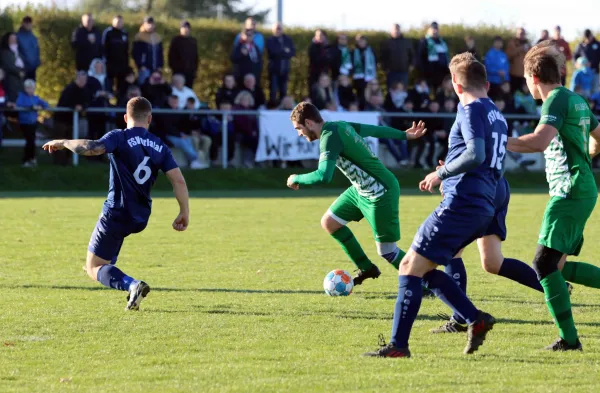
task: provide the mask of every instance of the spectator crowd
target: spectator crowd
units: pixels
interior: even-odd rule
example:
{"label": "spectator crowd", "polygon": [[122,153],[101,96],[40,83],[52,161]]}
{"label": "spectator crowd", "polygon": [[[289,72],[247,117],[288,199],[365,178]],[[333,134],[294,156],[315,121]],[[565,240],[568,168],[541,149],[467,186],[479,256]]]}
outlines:
{"label": "spectator crowd", "polygon": [[[83,14],[80,25],[72,33],[71,42],[76,68],[73,81],[62,90],[57,106],[84,112],[89,108],[124,108],[130,97],[144,96],[157,108],[191,111],[185,114],[173,113],[156,113],[151,129],[169,145],[181,151],[190,168],[203,169],[216,164],[222,141],[223,115],[201,115],[192,111],[210,108],[233,112],[228,116],[228,159],[232,158],[236,145],[240,147],[244,165],[252,166],[259,133],[257,116],[249,113],[235,114],[235,110],[292,110],[297,99],[313,102],[320,110],[341,111],[381,111],[380,123],[401,129],[407,128],[411,118],[385,116],[386,113],[455,113],[458,100],[453,90],[448,65],[452,55],[437,23],[433,21],[417,45],[404,36],[398,24],[393,25],[388,39],[378,48],[371,47],[368,36],[360,34],[353,38],[341,33],[330,39],[324,30],[316,30],[308,51],[309,63],[306,98],[288,95],[288,82],[297,48],[280,23],[274,24],[271,36],[267,39],[257,30],[255,20],[249,17],[233,42],[230,55],[231,71],[224,75],[213,104],[200,101],[193,89],[201,59],[196,40],[191,35],[191,24],[181,21],[179,34],[172,38],[167,53],[163,52],[163,38],[157,33],[154,18],[146,17],[131,41],[121,16],[115,16],[110,27],[103,31],[97,30],[92,14]],[[0,142],[7,118],[12,118],[26,141],[23,158],[23,166],[36,166],[35,149],[39,111],[49,104],[35,94],[37,69],[41,64],[38,40],[32,31],[33,19],[25,16],[18,31],[5,33],[0,40],[0,106],[30,109],[30,111],[0,112]],[[463,51],[470,51],[485,64],[490,84],[489,96],[503,113],[537,115],[538,105],[529,93],[524,76],[524,56],[532,45],[524,28],[519,28],[512,39],[494,38],[492,47],[483,52],[472,36],[465,37]],[[562,36],[560,26],[556,26],[551,34],[545,29],[537,42],[551,40],[575,66],[568,88],[587,98],[594,112],[600,114],[600,45],[590,30],[586,30],[574,53]],[[447,138],[454,119],[434,116],[426,119],[429,131],[425,137],[413,142],[386,140],[381,141],[400,166],[431,168],[447,153]],[[88,138],[99,138],[111,127],[126,127],[121,116],[109,111],[105,113],[87,112]],[[69,137],[73,126],[71,112],[56,112],[54,116],[53,138]],[[520,134],[531,132],[536,123],[528,121],[510,122],[510,132]],[[69,156],[65,153],[54,155],[55,164],[69,164]],[[268,60],[267,75],[263,75],[263,58]],[[167,67],[170,71],[170,82],[165,79]],[[377,80],[381,70],[386,80]],[[563,85],[566,78],[566,68],[563,72]],[[268,84],[268,96],[263,92]]]}

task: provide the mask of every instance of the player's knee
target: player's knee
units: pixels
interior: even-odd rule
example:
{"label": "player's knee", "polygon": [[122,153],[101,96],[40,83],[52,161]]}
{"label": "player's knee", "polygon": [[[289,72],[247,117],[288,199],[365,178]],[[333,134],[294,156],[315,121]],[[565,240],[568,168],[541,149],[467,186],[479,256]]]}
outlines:
{"label": "player's knee", "polygon": [[491,256],[483,256],[481,260],[483,270],[487,272],[488,273],[494,274],[498,274],[499,273],[502,260],[495,256],[489,257]]}
{"label": "player's knee", "polygon": [[322,217],[321,222],[321,226],[327,233],[331,234],[340,229],[343,225],[338,222],[329,215],[327,214],[326,214]]}
{"label": "player's knee", "polygon": [[563,257],[562,253],[558,251],[539,244],[533,261],[533,267],[537,274],[539,280],[541,280],[549,275],[553,273],[558,269],[559,263]]}

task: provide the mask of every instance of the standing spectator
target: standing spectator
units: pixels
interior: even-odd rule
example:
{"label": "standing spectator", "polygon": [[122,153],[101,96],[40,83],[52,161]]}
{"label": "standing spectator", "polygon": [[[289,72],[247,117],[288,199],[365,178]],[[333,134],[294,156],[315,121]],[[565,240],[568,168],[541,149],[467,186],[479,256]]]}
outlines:
{"label": "standing spectator", "polygon": [[186,77],[182,74],[174,74],[172,78],[172,85],[171,83],[172,94],[178,97],[179,110],[184,108],[188,106],[188,99],[192,99],[194,101],[194,105],[192,109],[200,109],[200,102],[197,96],[193,90],[186,85]]}
{"label": "standing spectator", "polygon": [[231,54],[230,58],[234,67],[234,73],[238,85],[243,85],[243,82],[245,75],[250,74],[254,75],[258,85],[260,86],[259,78],[262,68],[262,56],[255,43],[254,42],[254,30],[244,30],[241,35]]}
{"label": "standing spectator", "polygon": [[493,47],[485,54],[485,65],[490,85],[489,93],[490,97],[495,98],[500,94],[501,86],[505,81],[509,81],[510,64],[509,63],[508,58],[502,49],[503,47],[503,39],[499,36],[495,36],[493,43]]}
{"label": "standing spectator", "polygon": [[230,73],[224,75],[222,86],[218,90],[216,94],[216,106],[220,107],[223,102],[228,102],[233,105],[233,103],[237,94],[236,83],[234,75]]}
{"label": "standing spectator", "polygon": [[357,35],[356,40],[356,47],[353,52],[353,83],[359,102],[360,109],[364,109],[366,101],[365,94],[365,89],[368,83],[376,79],[377,75],[376,62],[376,58],[372,49],[368,44],[367,38],[363,35]]}
{"label": "standing spectator", "polygon": [[344,109],[348,110],[350,104],[356,101],[356,97],[355,95],[348,75],[340,74],[338,78],[338,83],[336,83],[334,90],[335,91],[336,103]]}
{"label": "standing spectator", "polygon": [[23,59],[25,71],[25,78],[28,79],[36,80],[36,73],[37,69],[41,64],[40,51],[37,37],[32,33],[32,18],[29,16],[25,16],[22,21],[22,23],[17,33],[17,37],[20,55]]}
{"label": "standing spectator", "polygon": [[166,106],[168,98],[172,93],[171,87],[164,79],[161,71],[154,71],[141,88],[142,94],[144,98],[148,99],[153,106],[158,108]]}
{"label": "standing spectator", "polygon": [[542,42],[550,39],[549,32],[549,31],[544,29],[544,30],[541,31],[541,33],[540,37],[536,43],[537,44],[541,43]]}
{"label": "standing spectator", "polygon": [[[569,44],[561,35],[561,27],[557,25],[554,29],[552,39],[557,48],[562,52],[565,57],[566,61],[571,61],[573,57]],[[566,64],[561,71],[561,82],[564,86],[566,83]]]}
{"label": "standing spectator", "polygon": [[574,55],[575,60],[583,56],[587,58],[590,63],[590,67],[593,71],[594,77],[592,92],[598,91],[599,85],[600,51],[600,44],[589,29],[586,29],[584,33],[584,38],[582,42],[578,45]]}
{"label": "standing spectator", "polygon": [[[260,56],[262,57],[265,47],[265,40],[263,34],[256,30],[256,20],[252,17],[248,17],[245,21],[244,27],[243,31],[248,31],[252,33],[254,40],[254,44],[255,44]],[[238,33],[234,41],[234,46],[236,46],[242,38],[243,33]]]}
{"label": "standing spectator", "polygon": [[243,81],[242,91],[248,91],[252,95],[254,104],[253,105],[253,109],[258,109],[264,106],[266,102],[266,97],[265,97],[263,89],[258,86],[254,74],[246,74]]}
{"label": "standing spectator", "polygon": [[0,43],[0,66],[5,72],[4,86],[7,102],[14,103],[16,100],[19,94],[23,89],[23,82],[25,74],[24,62],[19,53],[17,39],[15,32],[8,32],[2,36],[2,39]]}
{"label": "standing spectator", "polygon": [[478,52],[476,48],[476,44],[475,40],[472,36],[468,35],[464,37],[465,47],[463,51],[464,52],[468,52],[472,54],[479,60]]}
{"label": "standing spectator", "polygon": [[102,57],[102,40],[101,34],[94,25],[95,22],[91,13],[82,14],[81,21],[81,25],[74,30],[72,34],[71,43],[72,48],[75,50],[75,59],[77,70],[87,72],[93,59]]}
{"label": "standing spectator", "polygon": [[429,85],[431,91],[436,91],[441,84],[445,76],[449,74],[449,56],[447,44],[440,36],[437,22],[432,22],[426,35],[421,41],[419,51],[419,58],[422,74]]}
{"label": "standing spectator", "polygon": [[[80,113],[88,107],[91,101],[90,92],[87,87],[88,77],[87,73],[83,71],[78,71],[76,75],[75,80],[65,87],[60,96],[57,106],[71,108]],[[70,112],[58,112],[54,114],[55,122],[54,136],[58,139],[68,139],[72,138],[73,120],[73,114]],[[67,149],[53,153],[54,163],[60,165],[69,165],[71,154]]]}
{"label": "standing spectator", "polygon": [[141,86],[154,71],[162,71],[164,64],[164,57],[162,39],[155,31],[156,28],[153,17],[145,17],[144,22],[141,26],[138,33],[135,35],[132,52],[132,56],[138,68],[138,80]]}
{"label": "standing spectator", "polygon": [[276,23],[273,27],[273,36],[267,40],[267,47],[269,59],[268,67],[270,84],[270,100],[274,102],[286,96],[287,92],[291,58],[296,55],[296,51],[295,46],[291,38],[283,33],[283,28],[280,23]]}
{"label": "standing spectator", "polygon": [[319,110],[323,110],[329,102],[333,101],[334,97],[330,78],[327,73],[323,73],[318,80],[318,82],[314,84],[311,90],[311,96],[310,98],[312,102]]}
{"label": "standing spectator", "polygon": [[[196,39],[190,35],[190,31],[191,27],[189,21],[183,21],[180,26],[180,34],[172,39],[169,50],[168,57],[169,66],[174,74],[182,74],[185,78],[185,86],[191,89],[195,81],[199,64],[198,48]],[[186,104],[180,100],[179,106]]]}
{"label": "standing spectator", "polygon": [[582,96],[587,99],[591,97],[594,78],[593,72],[589,66],[589,60],[585,57],[579,57],[576,62],[576,69],[571,78],[571,83],[570,90],[574,91]]}
{"label": "standing spectator", "polygon": [[[107,77],[106,68],[104,62],[100,59],[94,59],[91,64],[88,73],[87,90],[88,88],[91,99],[89,106],[95,108],[107,108],[111,106],[109,100],[113,97],[112,86],[112,80]],[[106,126],[110,117],[109,113],[100,113],[90,112],[87,114],[89,133],[88,137],[93,140],[100,139],[106,132]],[[91,161],[103,161],[102,156],[91,156],[87,159]]]}
{"label": "standing spectator", "polygon": [[396,82],[401,82],[406,88],[408,85],[408,77],[414,61],[414,49],[412,41],[405,38],[401,31],[399,24],[394,24],[391,33],[391,37],[383,43],[380,53],[382,67],[387,76],[387,85],[388,89]]}
{"label": "standing spectator", "polygon": [[510,63],[510,74],[511,90],[513,93],[520,89],[525,82],[524,73],[524,59],[525,55],[531,46],[526,37],[526,32],[524,28],[521,27],[517,29],[516,36],[509,41],[506,48],[506,54]]}
{"label": "standing spectator", "polygon": [[127,83],[125,80],[131,69],[129,66],[129,39],[128,34],[123,28],[123,19],[121,15],[118,15],[113,18],[111,26],[104,30],[102,37],[102,43],[103,45],[108,77],[111,81],[111,85],[115,87],[115,78],[118,91],[125,92],[127,89]]}
{"label": "standing spectator", "polygon": [[315,35],[309,48],[309,68],[308,87],[310,91],[315,83],[316,85],[322,73],[327,73],[330,66],[330,56],[328,48],[328,41],[326,33],[322,30],[319,29],[315,31]]}
{"label": "standing spectator", "polygon": [[351,52],[348,46],[348,39],[346,34],[339,34],[337,37],[337,45],[332,45],[330,49],[331,67],[331,74],[332,80],[337,81],[340,75],[344,75],[348,76],[351,74],[353,65],[352,64]]}
{"label": "standing spectator", "polygon": [[35,151],[35,144],[38,119],[38,111],[42,109],[48,108],[48,103],[42,99],[35,95],[36,82],[31,79],[27,79],[24,83],[25,90],[20,92],[15,105],[20,108],[32,109],[32,111],[22,112],[18,112],[18,117],[20,128],[24,135],[26,143],[24,151],[23,162],[23,167],[33,167],[37,166]]}
{"label": "standing spectator", "polygon": [[[236,115],[233,120],[234,124],[235,133],[238,134],[240,143],[245,149],[243,152],[242,157],[244,166],[249,167],[253,167],[254,159],[256,154],[256,150],[258,146],[258,138],[259,137],[257,116],[253,115]],[[241,91],[237,96],[234,103],[234,109],[241,110],[251,110],[255,105],[252,95],[247,91]]]}

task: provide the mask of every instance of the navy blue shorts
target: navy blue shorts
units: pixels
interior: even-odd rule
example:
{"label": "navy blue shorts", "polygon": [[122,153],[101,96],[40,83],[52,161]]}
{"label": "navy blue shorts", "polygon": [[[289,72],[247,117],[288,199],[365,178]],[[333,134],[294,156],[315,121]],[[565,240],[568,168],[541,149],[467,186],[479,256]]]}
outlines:
{"label": "navy blue shorts", "polygon": [[131,234],[140,232],[146,227],[147,223],[134,223],[122,217],[114,216],[110,213],[101,213],[91,237],[88,247],[88,251],[100,258],[111,261],[112,264],[116,263],[122,245],[125,238]]}
{"label": "navy blue shorts", "polygon": [[496,208],[494,216],[490,225],[483,236],[496,235],[503,241],[507,238],[506,219],[510,197],[510,189],[506,179],[502,178],[497,185],[495,201],[494,203]]}
{"label": "navy blue shorts", "polygon": [[485,235],[494,217],[492,216],[483,216],[450,210],[442,206],[438,206],[419,228],[411,246],[412,249],[422,256],[439,265],[447,265],[450,261],[460,250],[479,238]]}

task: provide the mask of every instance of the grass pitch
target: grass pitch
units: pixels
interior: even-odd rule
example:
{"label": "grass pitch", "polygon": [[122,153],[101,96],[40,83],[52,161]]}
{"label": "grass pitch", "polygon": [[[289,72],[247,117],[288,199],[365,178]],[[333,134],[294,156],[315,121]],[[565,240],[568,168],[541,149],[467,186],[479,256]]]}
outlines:
{"label": "grass pitch", "polygon": [[[540,349],[558,337],[541,294],[481,270],[476,247],[471,246],[464,255],[469,276],[468,293],[478,307],[493,314],[499,321],[480,350],[473,356],[463,356],[466,335],[431,335],[428,330],[441,324],[435,313],[448,311],[440,301],[424,299],[411,339],[412,359],[364,359],[359,355],[376,347],[379,332],[389,339],[397,282],[396,271],[378,258],[368,225],[362,222],[349,225],[383,273],[379,280],[369,280],[348,298],[329,298],[321,291],[324,274],[335,268],[353,269],[335,242],[319,228],[319,219],[336,196],[292,191],[278,193],[196,197],[191,201],[192,219],[188,232],[177,233],[169,227],[178,210],[174,198],[156,198],[150,224],[144,232],[126,239],[118,264],[126,273],[148,282],[153,290],[137,312],[123,312],[126,293],[106,289],[88,279],[82,269],[87,243],[103,202],[103,196],[17,197],[5,194],[0,203],[0,392],[329,392],[333,391],[516,392],[591,392],[600,390],[600,292],[575,285],[573,313],[584,345],[584,353],[548,353]],[[505,255],[531,262],[547,194],[513,194],[508,217],[509,236],[503,247]],[[417,228],[439,201],[439,196],[401,196],[401,247],[407,249]],[[599,213],[595,212],[588,224],[582,255],[576,259],[596,263]]]}

